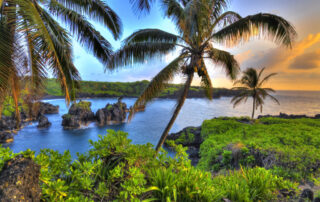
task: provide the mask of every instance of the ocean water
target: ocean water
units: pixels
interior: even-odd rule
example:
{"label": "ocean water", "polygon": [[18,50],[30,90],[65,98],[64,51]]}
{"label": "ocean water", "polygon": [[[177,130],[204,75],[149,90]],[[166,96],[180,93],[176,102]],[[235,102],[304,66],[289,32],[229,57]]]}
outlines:
{"label": "ocean water", "polygon": [[[102,127],[97,126],[93,123],[85,127],[74,130],[63,130],[61,124],[62,120],[61,116],[68,111],[64,99],[57,99],[53,100],[45,100],[45,102],[60,106],[60,114],[46,115],[52,124],[50,128],[40,130],[36,128],[37,123],[33,123],[20,130],[15,137],[14,142],[4,145],[11,148],[15,152],[23,151],[27,149],[31,149],[37,152],[44,148],[48,148],[60,151],[69,150],[74,157],[77,152],[82,153],[87,151],[90,147],[88,140],[97,140],[99,135],[105,135],[107,129],[120,130],[129,133],[129,137],[134,144],[143,144],[148,143],[156,144],[170,118],[176,104],[176,100],[172,99],[156,99],[147,106],[145,111],[136,113],[131,122],[117,125],[110,125]],[[205,99],[187,99],[171,131],[176,132],[188,126],[200,126],[204,120],[222,116],[251,116],[252,104],[252,100],[248,99],[247,103],[234,108],[230,102],[231,98],[226,97],[210,101]],[[270,100],[266,100],[262,114],[258,110],[256,115],[263,114],[271,114],[275,115],[281,112],[291,114],[304,114],[312,116],[316,114],[320,114],[320,92],[294,91],[278,91],[274,96],[282,103],[279,105]],[[118,99],[102,98],[97,99],[84,99],[92,102],[92,111],[96,112],[100,108],[104,107],[108,103],[115,103]],[[129,108],[134,102],[134,98],[123,99]]]}

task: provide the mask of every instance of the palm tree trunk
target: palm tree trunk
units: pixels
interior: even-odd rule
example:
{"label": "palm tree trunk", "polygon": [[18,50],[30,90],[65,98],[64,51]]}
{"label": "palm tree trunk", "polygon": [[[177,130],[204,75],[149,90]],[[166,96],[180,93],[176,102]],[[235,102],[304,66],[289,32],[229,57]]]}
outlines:
{"label": "palm tree trunk", "polygon": [[252,119],[254,119],[255,109],[256,102],[256,98],[254,96],[253,99],[253,106],[252,115]]}
{"label": "palm tree trunk", "polygon": [[193,74],[192,72],[189,76],[188,74],[188,78],[184,87],[183,92],[179,100],[175,110],[171,118],[171,119],[165,129],[156,147],[156,154],[158,154],[167,137],[167,136],[175,121],[184,103],[187,96],[187,94],[191,85],[193,78]]}

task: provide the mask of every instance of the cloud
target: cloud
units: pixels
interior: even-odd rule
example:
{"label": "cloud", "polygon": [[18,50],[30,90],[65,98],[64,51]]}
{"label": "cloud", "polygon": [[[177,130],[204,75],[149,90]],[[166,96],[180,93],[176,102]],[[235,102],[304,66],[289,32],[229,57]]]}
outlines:
{"label": "cloud", "polygon": [[290,64],[289,68],[292,69],[301,69],[305,70],[314,69],[320,67],[320,50],[318,51],[316,51],[297,56],[294,61],[294,62]]}
{"label": "cloud", "polygon": [[283,47],[272,48],[264,51],[260,51],[257,53],[251,54],[251,56],[242,62],[241,67],[267,67],[268,70],[285,71],[292,70],[291,65],[297,61],[304,62],[298,58],[303,57],[308,49],[314,45],[320,43],[320,33],[317,34],[311,34],[306,37],[302,40],[298,42],[293,45],[292,49],[287,49]]}

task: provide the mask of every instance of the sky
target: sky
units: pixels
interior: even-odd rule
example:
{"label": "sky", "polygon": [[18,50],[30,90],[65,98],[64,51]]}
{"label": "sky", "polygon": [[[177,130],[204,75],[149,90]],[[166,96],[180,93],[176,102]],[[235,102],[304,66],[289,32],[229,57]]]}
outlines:
{"label": "sky", "polygon": [[[260,68],[266,67],[265,74],[276,72],[278,74],[270,80],[266,87],[271,87],[277,90],[320,90],[320,25],[319,21],[320,17],[320,0],[270,0],[266,1],[260,0],[231,0],[228,10],[237,11],[242,17],[259,13],[270,13],[278,15],[289,21],[295,28],[298,34],[291,49],[277,45],[270,41],[253,39],[246,43],[237,45],[236,47],[228,48],[216,45],[219,48],[231,52],[239,62],[242,71],[249,67]],[[107,81],[112,82],[117,81],[124,82],[146,80],[150,80],[177,55],[178,50],[163,57],[147,61],[143,64],[120,68],[114,72],[104,71],[105,67],[74,40],[74,62],[80,73],[82,80],[101,81]],[[164,17],[162,11],[157,3],[153,6],[149,15],[140,15],[135,12],[128,0],[106,0],[109,6],[120,16],[123,26],[123,33],[120,41],[113,40],[112,36],[106,28],[98,24],[94,24],[95,28],[105,37],[110,41],[115,50],[121,46],[121,41],[135,31],[146,28],[156,28],[164,30],[171,33],[177,33],[175,27],[170,20]],[[213,83],[213,87],[232,87],[232,83],[225,75],[222,68],[211,63],[206,63],[207,67]],[[173,79],[172,83],[180,83],[185,80],[180,74]],[[199,85],[200,79],[196,77],[192,85]]]}

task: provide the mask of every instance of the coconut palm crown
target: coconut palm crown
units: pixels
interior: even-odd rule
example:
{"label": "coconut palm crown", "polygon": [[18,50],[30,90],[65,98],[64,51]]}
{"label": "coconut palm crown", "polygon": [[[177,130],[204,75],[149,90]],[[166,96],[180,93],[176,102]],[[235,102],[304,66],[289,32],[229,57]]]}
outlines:
{"label": "coconut palm crown", "polygon": [[[87,0],[83,1],[75,0],[0,0],[0,101],[3,101],[8,94],[12,95],[17,106],[20,87],[20,80],[24,78],[29,80],[33,89],[37,90],[43,86],[44,79],[49,71],[59,80],[68,104],[74,97],[74,89],[80,76],[72,61],[72,49],[71,36],[75,37],[82,46],[84,47],[105,65],[106,65],[112,53],[112,48],[110,44],[92,25],[88,20],[98,22],[107,27],[112,33],[114,38],[118,39],[121,33],[122,27],[120,19],[112,9],[102,0]],[[60,23],[64,23],[62,27]]]}
{"label": "coconut palm crown", "polygon": [[228,77],[234,80],[239,70],[239,66],[234,56],[227,52],[216,48],[213,44],[221,44],[231,46],[247,41],[253,37],[257,38],[270,39],[277,43],[290,47],[296,34],[295,30],[291,24],[281,17],[266,13],[261,13],[249,16],[243,18],[237,13],[230,11],[225,11],[227,7],[227,0],[160,0],[166,16],[170,18],[175,24],[179,34],[177,35],[158,29],[144,29],[136,31],[123,41],[123,45],[112,57],[109,64],[109,68],[115,68],[121,66],[129,66],[138,63],[143,63],[151,58],[162,56],[174,51],[179,51],[178,56],[158,73],[152,80],[144,91],[136,101],[132,108],[131,113],[129,118],[131,118],[135,110],[144,105],[155,97],[165,88],[167,83],[177,74],[182,73],[186,78],[182,93],[178,100],[177,106],[169,123],[163,133],[156,148],[159,151],[167,136],[185,100],[195,74],[201,78],[201,84],[205,90],[207,98],[212,99],[212,84],[208,72],[208,68],[213,68],[206,65],[205,61],[210,61],[223,67]]}
{"label": "coconut palm crown", "polygon": [[262,68],[259,73],[258,73],[256,69],[252,68],[248,68],[247,70],[243,72],[243,74],[242,78],[234,82],[234,85],[241,85],[237,87],[234,87],[233,89],[242,91],[237,95],[232,98],[231,103],[235,104],[233,105],[234,107],[238,106],[241,102],[246,102],[250,96],[253,100],[252,119],[254,118],[255,110],[259,108],[260,106],[260,110],[262,113],[264,102],[264,100],[268,97],[273,101],[278,104],[280,104],[279,101],[273,96],[269,94],[276,92],[271,88],[263,88],[263,85],[272,77],[276,75],[276,73],[272,73],[262,78],[262,75],[265,69],[266,68]]}

